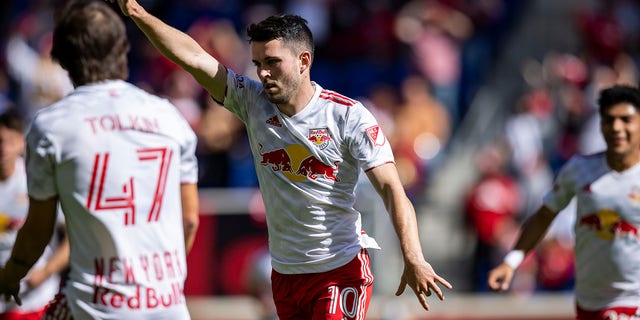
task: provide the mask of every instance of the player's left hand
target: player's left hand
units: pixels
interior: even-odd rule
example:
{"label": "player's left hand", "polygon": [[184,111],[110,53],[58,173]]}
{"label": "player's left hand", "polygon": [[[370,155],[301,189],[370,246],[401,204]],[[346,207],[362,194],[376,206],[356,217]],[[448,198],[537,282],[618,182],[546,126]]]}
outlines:
{"label": "player's left hand", "polygon": [[444,295],[437,283],[441,284],[447,288],[452,290],[452,285],[443,278],[436,274],[431,265],[428,262],[424,261],[422,263],[416,264],[409,264],[405,263],[405,265],[400,284],[395,294],[398,296],[404,292],[406,286],[409,286],[417,297],[424,309],[429,311],[430,307],[427,301],[427,297],[431,296],[434,291],[440,300],[444,300]]}

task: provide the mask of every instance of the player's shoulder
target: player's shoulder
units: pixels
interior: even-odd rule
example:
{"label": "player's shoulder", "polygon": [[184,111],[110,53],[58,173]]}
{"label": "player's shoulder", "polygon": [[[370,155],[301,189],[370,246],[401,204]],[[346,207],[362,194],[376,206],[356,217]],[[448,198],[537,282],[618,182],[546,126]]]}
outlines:
{"label": "player's shoulder", "polygon": [[359,101],[351,98],[332,90],[322,88],[318,88],[320,89],[319,100],[327,103],[345,107],[352,107],[358,105]]}
{"label": "player's shoulder", "polygon": [[572,172],[575,174],[582,175],[589,172],[599,172],[602,167],[605,166],[605,152],[596,152],[598,153],[586,154],[578,154],[571,157],[562,167],[562,171],[567,172]]}

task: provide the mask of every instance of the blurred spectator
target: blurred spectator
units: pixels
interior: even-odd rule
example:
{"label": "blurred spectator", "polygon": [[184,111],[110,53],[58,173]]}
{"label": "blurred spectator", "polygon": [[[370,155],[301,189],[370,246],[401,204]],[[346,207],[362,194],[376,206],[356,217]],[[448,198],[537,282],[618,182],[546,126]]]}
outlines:
{"label": "blurred spectator", "polygon": [[506,119],[504,134],[511,152],[514,172],[524,192],[525,200],[521,214],[526,216],[538,206],[542,195],[552,182],[553,174],[550,168],[544,144],[546,136],[543,123],[547,122],[553,107],[547,93],[543,91],[535,91],[521,96],[516,104],[515,113]]}
{"label": "blurred spectator", "polygon": [[449,111],[455,125],[460,119],[458,107],[459,85],[461,73],[461,56],[462,44],[473,34],[473,25],[468,16],[448,5],[445,1],[433,0],[411,0],[399,11],[396,27],[396,36],[409,45],[412,51],[413,62],[416,68],[429,82],[434,96],[444,104]]}
{"label": "blurred spectator", "polygon": [[[51,33],[48,28],[47,21],[51,20],[51,16],[43,15],[49,19],[41,19],[37,13],[30,12],[18,19],[16,28],[11,33],[7,42],[5,52],[8,75],[18,84],[18,93],[16,102],[19,113],[28,122],[37,110],[56,101],[71,91],[73,87],[65,70],[50,58],[51,42]],[[31,47],[30,41],[35,43],[36,48]]]}
{"label": "blurred spectator", "polygon": [[429,90],[429,84],[424,77],[417,75],[406,77],[401,86],[401,95],[402,101],[395,111],[393,134],[388,137],[396,156],[396,162],[404,185],[410,195],[420,195],[425,186],[428,173],[436,163],[435,158],[440,156],[448,142],[451,131],[451,118],[446,107],[432,96]]}
{"label": "blurred spectator", "polygon": [[486,274],[494,266],[500,263],[502,258],[509,248],[517,230],[517,224],[516,220],[523,204],[522,194],[518,182],[508,171],[509,157],[509,151],[507,146],[496,143],[481,148],[475,155],[475,163],[480,173],[476,181],[467,192],[465,198],[465,211],[467,220],[476,236],[476,241],[473,258],[473,287],[475,291],[488,291]]}

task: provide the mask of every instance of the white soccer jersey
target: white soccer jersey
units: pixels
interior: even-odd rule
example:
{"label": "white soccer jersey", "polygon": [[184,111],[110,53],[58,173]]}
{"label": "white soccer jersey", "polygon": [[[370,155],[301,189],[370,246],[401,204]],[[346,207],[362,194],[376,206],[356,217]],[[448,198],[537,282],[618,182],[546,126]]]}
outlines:
{"label": "white soccer jersey", "polygon": [[606,307],[623,306],[636,306],[640,305],[640,223],[640,163],[622,172],[616,172],[607,166],[604,153],[590,156],[578,156],[573,158],[561,169],[553,188],[544,199],[545,205],[552,210],[558,211],[566,206],[573,196],[577,197],[577,214],[575,228],[576,283],[575,292],[577,303],[583,308],[589,310],[598,310]]}
{"label": "white soccer jersey", "polygon": [[[19,229],[23,223],[28,211],[28,205],[27,182],[23,159],[19,158],[16,162],[15,172],[9,178],[4,181],[0,181],[0,266],[4,266],[10,257],[16,238]],[[15,302],[4,302],[4,300],[0,300],[0,314],[12,310],[19,310],[23,312],[31,312],[43,309],[58,291],[60,279],[58,275],[53,275],[36,288],[31,288],[22,282],[20,296],[22,300],[22,305],[18,306]],[[45,249],[43,254],[33,267],[40,268],[44,267],[51,256],[57,243],[56,239],[52,239],[50,243]]]}
{"label": "white soccer jersey", "polygon": [[196,138],[188,124],[168,101],[151,95],[124,81],[109,81],[79,87],[60,101],[38,112],[27,136],[27,166],[29,195],[37,199],[46,199],[58,195],[65,214],[71,248],[70,279],[64,289],[75,319],[189,319],[183,292],[183,286],[186,274],[185,244],[182,223],[180,183],[197,183],[197,164],[195,156]]}
{"label": "white soccer jersey", "polygon": [[229,70],[224,106],[239,117],[246,125],[267,215],[269,242],[273,268],[280,273],[291,274],[324,272],[341,266],[351,261],[362,248],[379,248],[375,241],[361,231],[361,214],[354,209],[355,189],[361,169],[367,170],[394,160],[389,144],[371,113],[359,102],[322,88],[315,83],[315,93],[306,107],[299,113],[291,117],[281,113],[275,105],[267,100],[261,83]]}

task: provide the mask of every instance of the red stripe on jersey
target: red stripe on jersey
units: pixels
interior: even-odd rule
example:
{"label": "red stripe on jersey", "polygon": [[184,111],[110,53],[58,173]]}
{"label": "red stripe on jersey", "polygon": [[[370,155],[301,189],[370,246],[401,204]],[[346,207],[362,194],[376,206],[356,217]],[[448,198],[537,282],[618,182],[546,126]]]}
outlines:
{"label": "red stripe on jersey", "polygon": [[356,101],[352,99],[340,94],[333,91],[327,90],[322,90],[319,97],[323,99],[331,101],[340,104],[348,106],[352,106],[356,104]]}

